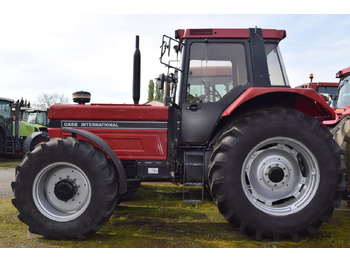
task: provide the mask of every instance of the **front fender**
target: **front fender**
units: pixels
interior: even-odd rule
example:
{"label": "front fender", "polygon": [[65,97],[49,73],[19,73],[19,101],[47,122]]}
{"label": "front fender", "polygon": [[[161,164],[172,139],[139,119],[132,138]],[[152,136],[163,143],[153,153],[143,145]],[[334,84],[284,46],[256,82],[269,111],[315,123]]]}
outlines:
{"label": "front fender", "polygon": [[69,132],[73,134],[82,136],[83,137],[92,142],[98,146],[103,149],[103,150],[112,160],[118,172],[119,178],[119,194],[123,194],[127,192],[127,184],[125,171],[123,166],[119,158],[107,143],[102,139],[98,136],[92,133],[85,130],[69,128],[63,128],[64,131]]}
{"label": "front fender", "polygon": [[[229,116],[233,112],[242,105],[251,101],[258,100],[263,101],[266,96],[266,98],[273,94],[276,95],[278,93],[277,100],[279,96],[282,99],[288,95],[289,95],[288,99],[293,99],[294,109],[295,109],[311,116],[314,117],[321,122],[325,120],[334,120],[336,115],[334,111],[318,93],[312,89],[303,89],[281,88],[265,88],[253,87],[246,90],[243,94],[224,110],[221,117]],[[276,99],[276,96],[273,98]]]}
{"label": "front fender", "polygon": [[[34,140],[37,138],[41,140],[37,140],[40,142],[50,141],[47,133],[48,132],[34,132],[32,133],[26,137],[23,143],[22,150],[21,150],[23,153],[30,152],[32,148],[32,143],[33,141],[36,143],[34,144],[38,143],[35,141]],[[38,138],[40,137],[38,136],[42,136],[44,138],[42,139]],[[43,134],[45,133],[45,135]]]}

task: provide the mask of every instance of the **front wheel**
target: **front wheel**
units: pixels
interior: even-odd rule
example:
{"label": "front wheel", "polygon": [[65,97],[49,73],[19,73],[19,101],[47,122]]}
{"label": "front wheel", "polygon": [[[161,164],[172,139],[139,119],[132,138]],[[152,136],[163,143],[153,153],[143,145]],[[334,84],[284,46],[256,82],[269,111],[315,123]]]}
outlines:
{"label": "front wheel", "polygon": [[334,207],[340,206],[340,196],[345,184],[343,174],[345,166],[341,158],[341,152],[329,131],[324,128],[314,119],[297,111],[289,109],[271,108],[250,113],[235,121],[232,126],[225,131],[219,139],[212,154],[209,170],[209,181],[213,198],[220,211],[228,221],[248,235],[254,235],[257,239],[270,238],[277,240],[290,237],[297,240],[303,235],[316,232],[322,223],[330,220]]}
{"label": "front wheel", "polygon": [[85,239],[95,232],[105,224],[114,210],[117,201],[118,185],[114,169],[103,152],[87,142],[80,141],[73,138],[53,139],[46,143],[38,145],[32,152],[27,153],[22,163],[16,170],[16,181],[12,183],[15,197],[13,203],[19,212],[18,218],[29,226],[30,232],[42,235],[46,238],[63,239]]}

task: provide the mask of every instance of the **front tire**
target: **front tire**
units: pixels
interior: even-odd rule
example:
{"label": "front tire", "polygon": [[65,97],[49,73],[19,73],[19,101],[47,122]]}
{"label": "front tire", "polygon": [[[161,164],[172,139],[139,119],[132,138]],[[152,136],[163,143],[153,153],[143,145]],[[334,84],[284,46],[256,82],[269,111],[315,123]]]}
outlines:
{"label": "front tire", "polygon": [[127,187],[127,192],[124,194],[120,196],[120,201],[123,202],[131,200],[133,196],[137,191],[140,187],[141,186],[141,182],[137,181],[133,182],[128,182]]}
{"label": "front tire", "polygon": [[340,197],[345,185],[343,173],[345,169],[340,150],[329,131],[324,128],[313,118],[291,109],[272,108],[253,112],[235,121],[232,126],[225,131],[219,139],[213,152],[209,166],[209,181],[213,198],[220,211],[228,221],[245,233],[256,237],[256,239],[271,238],[278,240],[282,238],[292,238],[296,240],[309,233],[315,233],[322,223],[330,220],[334,207],[340,206]]}
{"label": "front tire", "polygon": [[29,231],[49,239],[86,239],[105,224],[114,210],[117,201],[118,185],[114,169],[103,152],[88,142],[79,141],[73,138],[53,139],[46,143],[38,145],[32,152],[27,153],[21,165],[16,168],[16,181],[12,183],[15,197],[12,202],[19,211],[18,218],[29,226]]}

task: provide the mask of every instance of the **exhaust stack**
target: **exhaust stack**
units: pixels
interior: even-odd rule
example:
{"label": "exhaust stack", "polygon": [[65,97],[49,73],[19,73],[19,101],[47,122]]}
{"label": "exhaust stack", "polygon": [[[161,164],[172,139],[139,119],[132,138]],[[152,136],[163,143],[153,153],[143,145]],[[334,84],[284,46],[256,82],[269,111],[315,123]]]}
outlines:
{"label": "exhaust stack", "polygon": [[136,49],[134,53],[133,74],[133,97],[134,103],[135,105],[139,104],[140,96],[140,85],[141,65],[141,56],[139,48],[139,37],[137,34],[136,39]]}

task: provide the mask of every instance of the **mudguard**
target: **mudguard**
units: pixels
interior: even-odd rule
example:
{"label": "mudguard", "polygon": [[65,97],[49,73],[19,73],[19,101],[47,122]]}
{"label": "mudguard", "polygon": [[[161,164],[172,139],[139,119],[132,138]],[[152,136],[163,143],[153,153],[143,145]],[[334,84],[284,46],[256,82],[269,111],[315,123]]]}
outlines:
{"label": "mudguard", "polygon": [[63,128],[64,131],[72,133],[73,136],[78,135],[82,136],[83,137],[92,142],[98,146],[103,149],[103,150],[112,160],[118,172],[119,178],[119,194],[123,194],[127,192],[127,184],[125,171],[123,166],[119,158],[107,143],[102,139],[98,136],[92,133],[85,130],[69,128]]}
{"label": "mudguard", "polygon": [[281,88],[262,88],[254,87],[246,90],[241,96],[225,109],[221,116],[222,117],[228,116],[235,110],[243,104],[265,95],[280,94],[281,98],[285,95],[292,94],[294,98],[294,104],[296,109],[315,118],[321,122],[325,120],[330,120],[335,119],[336,115],[334,111],[327,103],[317,92],[312,89],[303,89]]}
{"label": "mudguard", "polygon": [[[23,153],[29,152],[31,147],[32,142],[37,136],[38,138],[38,136],[43,134],[43,132],[35,132],[31,133],[31,134],[27,136],[23,143],[22,150]],[[49,138],[46,140],[44,141],[49,141]],[[46,134],[48,137],[47,131]]]}

